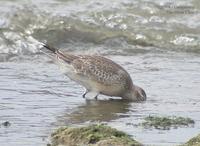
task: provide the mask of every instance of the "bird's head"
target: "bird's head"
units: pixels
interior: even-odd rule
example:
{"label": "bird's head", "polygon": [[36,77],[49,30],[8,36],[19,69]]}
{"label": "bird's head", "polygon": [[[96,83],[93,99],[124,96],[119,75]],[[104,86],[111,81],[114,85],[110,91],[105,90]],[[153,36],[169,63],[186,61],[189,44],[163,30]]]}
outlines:
{"label": "bird's head", "polygon": [[135,85],[124,94],[123,98],[131,101],[145,101],[147,97],[145,91],[140,87]]}

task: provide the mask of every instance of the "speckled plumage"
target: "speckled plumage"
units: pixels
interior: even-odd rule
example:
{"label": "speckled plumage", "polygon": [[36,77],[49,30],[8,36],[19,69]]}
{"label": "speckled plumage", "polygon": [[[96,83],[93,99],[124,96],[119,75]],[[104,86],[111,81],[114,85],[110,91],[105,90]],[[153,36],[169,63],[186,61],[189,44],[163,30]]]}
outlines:
{"label": "speckled plumage", "polygon": [[111,60],[101,56],[93,55],[73,55],[68,53],[64,53],[56,49],[46,45],[45,46],[43,46],[52,51],[56,54],[57,58],[57,62],[61,68],[61,69],[65,75],[66,75],[73,80],[80,84],[86,88],[86,92],[83,96],[89,92],[95,92],[97,98],[98,94],[102,94],[112,96],[118,96],[127,99],[131,98],[129,96],[133,97],[134,100],[144,100],[146,99],[146,95],[144,91],[141,94],[145,95],[145,99],[139,98],[139,93],[137,93],[137,89],[141,89],[140,88],[134,85],[130,76],[126,70],[122,67]]}
{"label": "speckled plumage", "polygon": [[110,60],[101,56],[95,56],[97,55],[92,56],[86,55],[85,56],[81,55],[82,56],[78,56],[77,59],[73,60],[72,63],[76,73],[82,76],[84,76],[99,83],[103,85],[108,85],[121,84],[125,87],[123,88],[128,88],[132,83],[131,79],[129,75],[122,67]]}

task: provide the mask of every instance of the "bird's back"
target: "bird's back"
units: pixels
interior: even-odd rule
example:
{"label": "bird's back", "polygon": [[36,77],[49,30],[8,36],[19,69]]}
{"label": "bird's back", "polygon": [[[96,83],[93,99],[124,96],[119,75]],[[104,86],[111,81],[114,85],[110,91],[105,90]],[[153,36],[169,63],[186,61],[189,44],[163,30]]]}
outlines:
{"label": "bird's back", "polygon": [[69,53],[64,53],[61,51],[47,44],[43,44],[43,46],[54,53],[57,57],[57,61],[60,65],[63,71],[72,79],[78,81],[79,79],[77,78],[84,78],[84,80],[91,80],[100,84],[107,86],[115,85],[119,85],[119,84],[125,88],[127,88],[131,87],[132,83],[131,77],[130,76],[123,67],[122,67],[113,61],[104,57],[95,55],[73,55]]}
{"label": "bird's back", "polygon": [[93,55],[95,56],[87,55],[82,55],[75,59],[73,60],[72,64],[76,72],[76,73],[89,79],[97,82],[101,84],[107,86],[112,85],[121,85],[125,88],[128,88],[132,83],[132,81],[128,73],[119,65],[114,62],[113,61],[101,56]]}

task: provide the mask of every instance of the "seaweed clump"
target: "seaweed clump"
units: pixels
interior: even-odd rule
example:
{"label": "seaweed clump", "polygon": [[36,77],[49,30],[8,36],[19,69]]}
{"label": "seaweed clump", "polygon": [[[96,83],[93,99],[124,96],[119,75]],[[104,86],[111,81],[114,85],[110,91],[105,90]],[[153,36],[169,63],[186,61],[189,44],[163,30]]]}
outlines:
{"label": "seaweed clump", "polygon": [[69,146],[117,146],[139,146],[143,145],[133,139],[128,135],[123,132],[117,130],[108,126],[99,124],[101,125],[92,125],[85,127],[74,128],[72,127],[65,127],[59,128],[56,132],[52,133],[51,138],[51,142],[52,142],[51,146],[56,146],[60,145]]}
{"label": "seaweed clump", "polygon": [[156,129],[165,130],[170,130],[170,128],[177,128],[183,126],[187,127],[194,124],[195,123],[194,120],[190,119],[191,118],[178,117],[174,116],[170,117],[165,117],[153,116],[149,116],[144,118],[145,121],[140,124],[138,124],[146,128],[152,128],[152,127]]}

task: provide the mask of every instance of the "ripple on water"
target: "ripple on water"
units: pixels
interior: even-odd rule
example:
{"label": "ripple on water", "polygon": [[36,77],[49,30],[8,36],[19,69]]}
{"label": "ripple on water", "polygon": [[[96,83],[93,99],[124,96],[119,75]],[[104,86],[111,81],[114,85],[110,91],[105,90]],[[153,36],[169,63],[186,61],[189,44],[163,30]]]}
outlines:
{"label": "ripple on water", "polygon": [[[114,127],[124,131],[132,135],[138,140],[146,144],[153,144],[158,145],[162,143],[168,145],[181,143],[198,133],[200,125],[199,112],[200,105],[198,96],[199,92],[198,88],[200,83],[198,80],[200,70],[199,65],[199,57],[183,54],[178,56],[166,55],[159,55],[145,54],[147,55],[123,56],[108,56],[112,59],[123,65],[130,73],[135,84],[142,86],[146,91],[149,99],[143,103],[136,103],[122,102],[119,100],[110,100],[92,101],[83,99],[81,95],[84,91],[81,87],[65,78],[59,71],[57,66],[48,62],[29,61],[7,62],[1,63],[0,78],[1,82],[0,89],[1,93],[0,97],[1,101],[0,106],[0,122],[9,121],[12,125],[7,128],[1,128],[0,134],[1,136],[0,142],[3,144],[18,145],[43,145],[47,143],[47,138],[51,131],[58,126],[76,124],[80,125],[97,121],[105,122]],[[142,129],[133,125],[141,121],[145,117],[150,115],[178,115],[194,119],[196,123],[194,127],[174,129],[167,131],[152,130]],[[126,122],[134,124],[127,126]],[[158,68],[159,70],[152,70],[152,68]],[[99,98],[103,99],[106,98],[102,96]]]}

